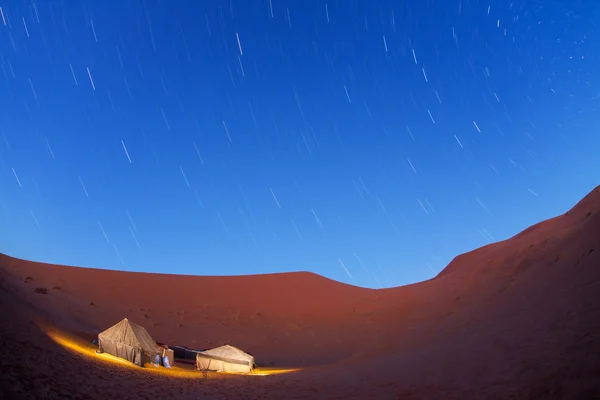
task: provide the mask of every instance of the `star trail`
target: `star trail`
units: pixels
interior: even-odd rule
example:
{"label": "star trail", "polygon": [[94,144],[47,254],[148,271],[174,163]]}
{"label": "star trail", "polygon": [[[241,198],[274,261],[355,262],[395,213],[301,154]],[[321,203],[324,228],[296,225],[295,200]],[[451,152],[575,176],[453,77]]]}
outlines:
{"label": "star trail", "polygon": [[379,288],[430,279],[458,254],[509,236],[537,221],[561,213],[599,183],[600,169],[598,48],[600,7],[596,2],[478,1],[210,1],[86,1],[8,2],[0,3],[0,250],[14,256],[55,263],[113,269],[209,275],[307,270],[354,285]]}

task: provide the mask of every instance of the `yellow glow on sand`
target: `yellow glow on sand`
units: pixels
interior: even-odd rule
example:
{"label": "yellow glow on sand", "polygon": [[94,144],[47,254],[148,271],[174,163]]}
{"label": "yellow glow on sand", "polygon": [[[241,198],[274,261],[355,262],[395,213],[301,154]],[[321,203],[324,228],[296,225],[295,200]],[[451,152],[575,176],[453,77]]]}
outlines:
{"label": "yellow glow on sand", "polygon": [[[196,370],[194,366],[186,364],[174,365],[170,369],[162,367],[157,367],[151,364],[146,364],[144,369],[124,359],[105,353],[96,353],[97,347],[86,341],[59,331],[52,329],[46,331],[47,335],[55,342],[64,348],[78,355],[108,363],[118,364],[123,367],[131,368],[141,372],[159,374],[177,378],[190,379],[202,379],[204,374]],[[267,376],[299,371],[299,369],[258,368],[248,374],[222,373],[208,372],[206,375],[212,379],[224,378],[228,375],[257,376]]]}
{"label": "yellow glow on sand", "polygon": [[300,371],[302,369],[298,368],[283,369],[279,368],[258,368],[253,371],[250,375],[261,376],[266,376],[283,374],[287,373]]}
{"label": "yellow glow on sand", "polygon": [[118,363],[127,366],[138,368],[137,366],[124,359],[106,353],[100,354],[96,353],[97,348],[90,343],[89,344],[81,340],[62,333],[55,330],[47,331],[47,334],[53,341],[70,351],[77,354],[90,357],[96,357],[105,361]]}

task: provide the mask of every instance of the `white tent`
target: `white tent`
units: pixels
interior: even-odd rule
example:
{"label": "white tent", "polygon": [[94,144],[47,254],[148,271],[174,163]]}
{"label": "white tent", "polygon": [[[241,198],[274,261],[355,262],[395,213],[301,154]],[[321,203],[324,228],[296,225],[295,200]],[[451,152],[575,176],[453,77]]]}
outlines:
{"label": "white tent", "polygon": [[247,373],[252,371],[255,366],[254,357],[231,345],[226,345],[197,353],[196,358],[196,369],[204,371],[230,372],[235,373]]}

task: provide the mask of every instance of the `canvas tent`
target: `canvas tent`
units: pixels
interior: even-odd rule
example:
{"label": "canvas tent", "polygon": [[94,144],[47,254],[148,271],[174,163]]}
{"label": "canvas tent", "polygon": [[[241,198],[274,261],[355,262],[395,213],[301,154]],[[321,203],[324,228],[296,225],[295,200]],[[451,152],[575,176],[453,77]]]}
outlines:
{"label": "canvas tent", "polygon": [[162,357],[164,349],[157,345],[145,328],[132,322],[126,318],[98,335],[99,351],[111,354],[118,357],[125,359],[139,366],[143,367],[145,363],[153,362],[157,354]]}
{"label": "canvas tent", "polygon": [[226,345],[197,353],[196,358],[196,369],[204,371],[230,372],[237,373],[247,373],[252,371],[255,366],[254,357],[231,345]]}

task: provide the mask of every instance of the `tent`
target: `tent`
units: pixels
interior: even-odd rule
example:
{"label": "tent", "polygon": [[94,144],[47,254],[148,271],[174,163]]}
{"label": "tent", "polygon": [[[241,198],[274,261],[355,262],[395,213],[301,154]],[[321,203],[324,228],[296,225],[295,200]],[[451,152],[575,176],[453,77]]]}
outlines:
{"label": "tent", "polygon": [[105,352],[127,360],[139,366],[143,367],[145,363],[154,362],[156,355],[163,356],[163,349],[157,345],[145,328],[132,322],[126,318],[98,335],[99,348],[99,352]]}
{"label": "tent", "polygon": [[225,345],[217,348],[204,351],[198,352],[196,356],[196,369],[204,371],[230,372],[239,373],[247,373],[252,371],[255,367],[254,357],[231,345]]}

